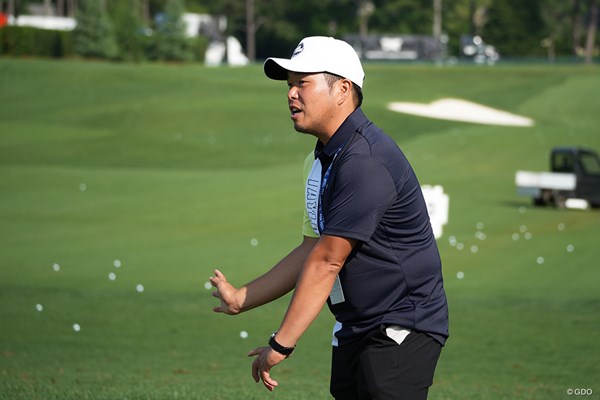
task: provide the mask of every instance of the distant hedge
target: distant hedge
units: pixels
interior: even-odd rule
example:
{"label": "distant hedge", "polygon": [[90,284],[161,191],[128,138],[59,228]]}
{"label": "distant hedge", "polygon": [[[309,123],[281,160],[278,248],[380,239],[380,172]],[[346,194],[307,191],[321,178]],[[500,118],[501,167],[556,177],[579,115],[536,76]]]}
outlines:
{"label": "distant hedge", "polygon": [[74,55],[72,32],[66,31],[50,30],[16,26],[6,26],[0,29],[0,55],[25,56],[29,56],[52,57],[56,58],[69,57]]}
{"label": "distant hedge", "polygon": [[[28,27],[12,26],[6,26],[0,29],[0,56],[4,55],[17,56],[30,56],[60,58],[71,57],[76,55],[74,48],[73,31],[63,31],[40,29]],[[140,57],[122,53],[131,53],[132,49],[122,45],[121,54],[115,59],[129,61],[133,60],[138,61],[142,59],[154,60],[154,37],[151,36],[147,37],[141,37],[140,42],[141,49],[144,54]],[[198,62],[204,62],[204,57],[208,44],[208,38],[201,36],[187,39],[187,43],[192,54],[191,61]]]}

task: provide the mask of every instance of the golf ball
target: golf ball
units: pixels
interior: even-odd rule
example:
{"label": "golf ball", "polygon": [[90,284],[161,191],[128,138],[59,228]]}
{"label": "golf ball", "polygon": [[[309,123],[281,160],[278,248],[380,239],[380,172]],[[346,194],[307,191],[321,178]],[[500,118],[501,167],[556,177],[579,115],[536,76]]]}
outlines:
{"label": "golf ball", "polygon": [[79,186],[79,188],[81,192],[85,192],[87,189],[87,185],[85,183],[81,183]]}
{"label": "golf ball", "polygon": [[60,265],[58,263],[54,263],[52,267],[54,271],[58,271],[57,272],[60,270]]}
{"label": "golf ball", "polygon": [[40,304],[36,304],[36,310],[40,312],[43,311],[43,306]]}
{"label": "golf ball", "polygon": [[115,259],[113,263],[114,267],[119,268],[123,265],[122,264],[120,260],[119,259]]}
{"label": "golf ball", "polygon": [[544,263],[545,261],[544,257],[540,257],[542,256],[538,257],[536,261],[538,265],[539,264],[540,265]]}
{"label": "golf ball", "polygon": [[462,280],[464,277],[464,272],[460,271],[458,273],[457,271],[456,277],[460,280]]}
{"label": "golf ball", "polygon": [[567,247],[567,252],[571,253],[572,252],[574,251],[574,246],[571,244],[570,243]]}
{"label": "golf ball", "polygon": [[255,247],[258,246],[258,239],[254,238],[252,238],[250,242],[251,246]]}
{"label": "golf ball", "polygon": [[114,281],[116,278],[116,274],[111,272],[111,274],[110,272],[108,276],[109,280],[110,280]]}
{"label": "golf ball", "polygon": [[453,247],[455,247],[457,243],[457,240],[455,236],[450,236],[449,239],[449,244]]}
{"label": "golf ball", "polygon": [[136,291],[140,293],[142,293],[144,290],[144,286],[142,284],[138,284],[136,287]]}
{"label": "golf ball", "polygon": [[206,290],[210,290],[212,286],[210,282],[205,282],[204,287]]}
{"label": "golf ball", "polygon": [[74,323],[76,324],[73,324],[73,329],[75,332],[79,332],[81,329],[80,325],[78,323]]}
{"label": "golf ball", "polygon": [[240,336],[242,339],[246,339],[248,336],[248,332],[243,330],[243,331],[240,332]]}

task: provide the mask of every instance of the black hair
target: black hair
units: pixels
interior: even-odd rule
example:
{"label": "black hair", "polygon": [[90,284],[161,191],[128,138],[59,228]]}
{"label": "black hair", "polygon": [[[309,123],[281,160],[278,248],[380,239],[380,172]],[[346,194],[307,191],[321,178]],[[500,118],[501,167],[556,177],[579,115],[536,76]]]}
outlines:
{"label": "black hair", "polygon": [[[356,84],[352,82],[354,92],[353,96],[357,107],[361,107],[363,100],[363,93],[361,88]],[[338,75],[327,72],[324,72],[325,78],[330,88],[331,88],[334,83],[339,80],[344,79],[343,77]]]}

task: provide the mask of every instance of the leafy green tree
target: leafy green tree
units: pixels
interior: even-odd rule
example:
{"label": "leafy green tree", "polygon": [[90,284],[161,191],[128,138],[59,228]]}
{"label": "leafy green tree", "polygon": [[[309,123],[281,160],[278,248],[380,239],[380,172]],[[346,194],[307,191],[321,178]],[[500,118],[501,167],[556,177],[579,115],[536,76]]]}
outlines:
{"label": "leafy green tree", "polygon": [[[282,56],[289,57],[300,39],[305,36],[318,35],[325,35],[340,36],[345,33],[356,33],[358,28],[357,21],[357,0],[305,0],[301,2],[293,2],[285,0],[254,0],[255,14],[255,24],[256,54],[257,58],[264,58],[268,56]],[[247,49],[246,38],[246,0],[187,0],[187,4],[202,4],[207,13],[214,15],[222,15],[227,17],[227,30],[225,34],[234,36],[241,42],[243,47]]]}
{"label": "leafy green tree", "polygon": [[109,11],[114,22],[115,31],[115,35],[119,45],[118,59],[128,61],[141,61],[144,57],[144,49],[146,41],[142,18],[142,9],[140,0],[119,0],[109,3]]}
{"label": "leafy green tree", "polygon": [[341,37],[346,33],[358,33],[358,9],[357,0],[307,0],[303,2],[282,2],[278,5],[265,0],[259,0],[257,4],[257,18],[261,24],[256,36],[257,56],[261,57],[272,56],[280,56],[289,57],[301,38],[308,36],[319,35]]}
{"label": "leafy green tree", "polygon": [[159,60],[182,61],[188,61],[192,59],[192,54],[190,48],[190,42],[186,36],[185,31],[185,25],[182,17],[185,11],[183,0],[167,0],[164,7],[164,11],[157,15],[157,27],[154,36],[154,57]]}
{"label": "leafy green tree", "polygon": [[369,23],[371,32],[384,33],[417,34],[432,34],[433,14],[433,0],[380,0],[374,1],[375,9]]}
{"label": "leafy green tree", "polygon": [[504,0],[500,1],[495,1],[489,9],[489,19],[483,31],[483,39],[497,48],[501,55],[506,56],[528,56],[543,55],[545,51],[542,46],[542,42],[545,37],[544,24],[541,16],[540,7],[540,0],[530,0],[526,1],[518,0]]}
{"label": "leafy green tree", "polygon": [[79,0],[77,15],[76,14],[77,25],[73,33],[74,41],[74,49],[76,53],[85,57],[95,57],[112,59],[118,54],[118,47],[115,38],[113,26],[103,2],[96,0]]}
{"label": "leafy green tree", "polygon": [[570,54],[572,48],[573,16],[572,16],[574,8],[572,2],[566,2],[563,0],[546,0],[541,5],[541,17],[544,22],[544,27],[545,37],[542,42],[543,47],[546,48],[549,59],[553,60],[556,54]]}
{"label": "leafy green tree", "polygon": [[460,47],[460,39],[461,35],[477,35],[481,36],[488,20],[488,10],[493,0],[456,0],[451,2],[447,0],[443,2],[443,31],[448,35],[449,41],[448,45],[450,54],[459,55]]}
{"label": "leafy green tree", "polygon": [[[448,34],[451,53],[458,54],[460,36],[464,34],[479,35],[486,42],[495,46],[503,56],[539,56],[549,54],[553,51],[558,55],[573,52],[582,55],[585,47],[593,46],[592,36],[596,35],[594,27],[589,22],[599,0],[442,0],[442,32]],[[340,37],[346,34],[357,34],[362,29],[370,33],[433,34],[433,0],[306,0],[299,2],[284,0],[254,0],[256,27],[256,58],[271,56],[289,56],[300,38],[310,35],[331,35]],[[236,36],[245,48],[246,29],[245,0],[185,0],[194,9],[216,15],[227,16],[228,28],[226,34]],[[368,16],[360,20],[359,11],[367,3],[374,5]],[[154,2],[166,0],[147,0]]]}

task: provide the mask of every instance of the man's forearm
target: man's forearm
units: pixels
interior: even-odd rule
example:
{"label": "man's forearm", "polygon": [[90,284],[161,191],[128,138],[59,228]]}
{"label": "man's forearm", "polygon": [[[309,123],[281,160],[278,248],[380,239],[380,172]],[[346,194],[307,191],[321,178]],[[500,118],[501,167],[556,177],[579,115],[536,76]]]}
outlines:
{"label": "man's forearm", "polygon": [[317,238],[304,237],[303,242],[266,273],[238,289],[238,301],[243,312],[270,302],[283,296],[291,291],[295,286],[305,261],[319,239]]}
{"label": "man's forearm", "polygon": [[318,315],[326,302],[335,281],[354,245],[355,241],[343,238],[327,236],[321,239],[307,259],[297,283],[295,291],[281,326],[276,336],[277,342],[286,347],[293,347]]}

